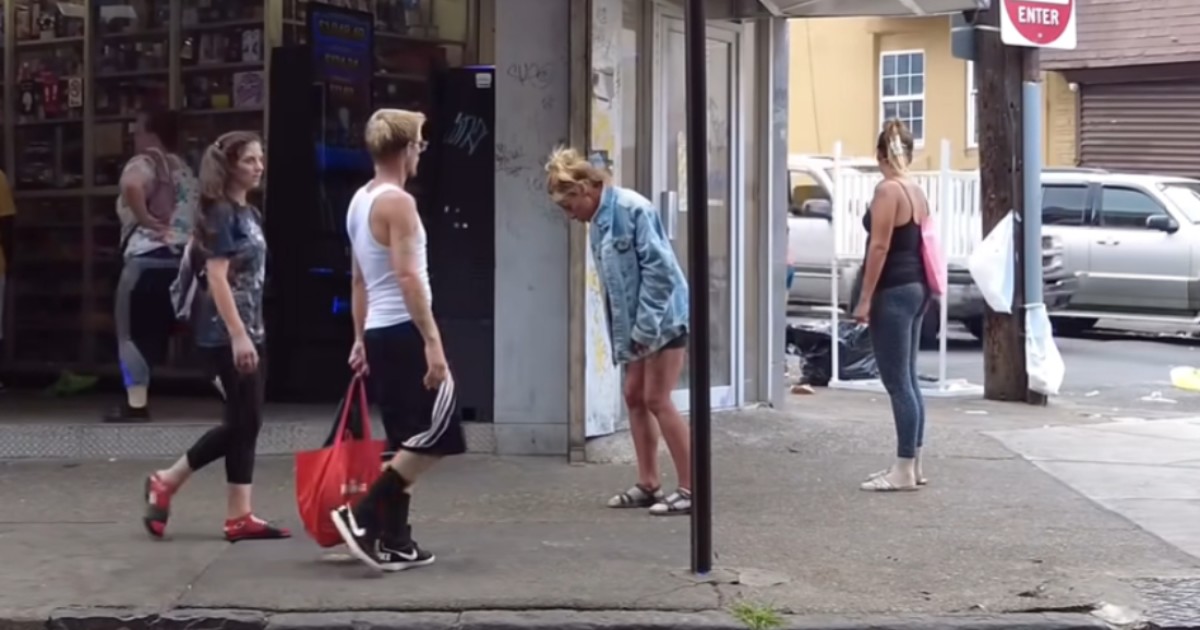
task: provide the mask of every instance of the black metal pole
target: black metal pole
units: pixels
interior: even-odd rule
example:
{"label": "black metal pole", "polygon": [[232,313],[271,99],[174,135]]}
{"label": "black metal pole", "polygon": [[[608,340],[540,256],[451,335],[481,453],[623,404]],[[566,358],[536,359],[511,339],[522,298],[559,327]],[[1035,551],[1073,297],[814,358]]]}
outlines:
{"label": "black metal pole", "polygon": [[692,444],[692,463],[691,566],[693,574],[706,575],[712,570],[711,413],[710,405],[709,290],[709,250],[708,205],[706,48],[707,44],[704,0],[688,0],[685,15],[686,52],[687,180],[686,195],[689,219],[690,323],[690,409]]}

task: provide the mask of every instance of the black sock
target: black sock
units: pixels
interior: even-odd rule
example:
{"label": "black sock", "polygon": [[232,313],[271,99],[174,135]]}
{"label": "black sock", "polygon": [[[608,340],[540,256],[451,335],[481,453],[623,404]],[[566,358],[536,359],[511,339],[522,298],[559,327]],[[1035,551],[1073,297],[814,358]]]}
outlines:
{"label": "black sock", "polygon": [[394,469],[389,466],[385,468],[379,478],[372,484],[367,493],[354,508],[354,516],[357,523],[362,527],[376,532],[381,524],[379,516],[380,512],[387,512],[394,509],[398,495],[403,494],[409,483]]}
{"label": "black sock", "polygon": [[381,541],[390,548],[401,549],[410,541],[411,534],[408,523],[411,495],[402,491],[390,505],[386,503],[380,505]]}

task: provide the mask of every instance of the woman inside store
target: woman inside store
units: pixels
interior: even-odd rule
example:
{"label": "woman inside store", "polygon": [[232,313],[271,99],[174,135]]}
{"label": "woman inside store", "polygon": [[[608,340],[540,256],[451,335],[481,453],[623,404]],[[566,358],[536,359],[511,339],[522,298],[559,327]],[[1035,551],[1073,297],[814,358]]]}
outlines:
{"label": "woman inside store", "polygon": [[[671,393],[678,383],[685,360],[689,327],[688,285],[654,206],[637,192],[611,185],[607,171],[590,163],[574,149],[556,149],[546,165],[548,194],[572,220],[589,224],[592,251],[606,300],[608,331],[616,363],[625,365],[623,389],[638,466],[638,483],[608,500],[609,508],[648,508],[651,514],[661,516],[687,514],[691,511],[691,475],[690,430],[671,400]],[[664,438],[676,469],[678,489],[668,495],[663,493],[658,466],[659,434]]]}
{"label": "woman inside store", "polygon": [[168,520],[172,497],[194,472],[224,457],[228,496],[224,535],[228,541],[288,538],[291,532],[257,517],[251,509],[251,489],[258,435],[261,427],[265,377],[263,297],[267,251],[259,210],[249,203],[248,194],[259,186],[264,170],[264,154],[260,138],[252,132],[236,131],[222,135],[204,150],[200,170],[201,200],[189,250],[195,268],[203,269],[205,290],[196,292],[191,315],[197,344],[209,360],[226,395],[222,423],[205,434],[172,467],[152,473],[145,482],[145,527],[151,536],[163,537]]}
{"label": "woman inside store", "polygon": [[884,179],[876,188],[869,210],[863,220],[869,239],[860,294],[854,310],[854,319],[869,326],[871,340],[881,379],[890,397],[898,445],[896,462],[889,468],[871,475],[861,485],[862,490],[878,492],[912,491],[925,484],[920,459],[925,427],[925,407],[918,379],[917,365],[923,317],[931,295],[926,279],[922,249],[921,224],[929,218],[929,205],[924,193],[907,175],[914,151],[914,139],[901,121],[887,121],[877,140],[877,159]]}
{"label": "woman inside store", "polygon": [[156,110],[141,113],[132,125],[133,142],[136,153],[125,165],[120,179],[117,212],[122,223],[121,246],[124,262],[115,297],[115,319],[118,353],[127,399],[103,417],[105,422],[145,422],[150,420],[148,397],[152,364],[164,358],[176,319],[170,304],[169,288],[177,273],[183,248],[190,234],[198,202],[198,183],[190,167],[177,154],[178,120],[176,111]]}

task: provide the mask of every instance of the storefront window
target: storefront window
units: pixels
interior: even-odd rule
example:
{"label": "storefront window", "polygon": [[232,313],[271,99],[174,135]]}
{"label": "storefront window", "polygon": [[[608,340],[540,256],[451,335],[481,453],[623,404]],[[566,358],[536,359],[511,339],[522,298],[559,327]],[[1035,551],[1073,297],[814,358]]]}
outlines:
{"label": "storefront window", "polygon": [[[6,342],[0,351],[0,367],[17,373],[67,370],[116,375],[112,295],[121,267],[120,230],[114,209],[120,173],[133,152],[131,126],[139,112],[164,106],[181,112],[181,154],[196,168],[203,150],[221,133],[239,128],[266,133],[268,55],[273,44],[301,43],[306,29],[306,4],[297,0],[274,2],[247,0],[11,0],[9,46],[0,48],[0,60],[14,81],[0,87],[13,115],[0,124],[4,170],[16,194],[15,246],[8,252]],[[331,4],[373,12],[376,30],[375,106],[430,109],[433,75],[439,68],[463,65],[473,0],[331,0]],[[190,359],[173,350],[166,367],[188,370]],[[282,33],[283,42],[268,40],[271,33]]]}
{"label": "storefront window", "polygon": [[[429,79],[438,68],[459,67],[469,62],[465,57],[470,10],[478,0],[335,0],[334,5],[375,14],[375,78],[373,97],[375,106],[424,110],[430,107]],[[283,31],[285,44],[303,44],[307,38],[307,0],[285,0],[283,8]]]}

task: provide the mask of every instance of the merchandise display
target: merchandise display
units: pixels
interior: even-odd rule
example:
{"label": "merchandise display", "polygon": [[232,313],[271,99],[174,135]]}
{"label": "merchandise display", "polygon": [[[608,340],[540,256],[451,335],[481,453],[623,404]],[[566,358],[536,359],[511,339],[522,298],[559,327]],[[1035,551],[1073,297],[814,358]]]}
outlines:
{"label": "merchandise display", "polygon": [[[219,134],[241,128],[267,133],[270,47],[301,42],[305,34],[305,2],[253,0],[7,0],[6,20],[0,19],[0,32],[12,28],[0,41],[0,63],[7,81],[0,82],[0,98],[9,99],[0,112],[3,169],[11,183],[19,212],[15,221],[16,243],[7,274],[9,342],[0,351],[0,372],[47,373],[69,370],[117,376],[112,298],[122,266],[115,203],[122,168],[134,152],[131,130],[138,111],[166,107],[181,112],[179,153],[196,169],[202,152]],[[429,104],[430,74],[446,65],[464,62],[469,0],[330,0],[330,4],[369,11],[376,15],[376,75],[373,86],[378,105],[424,108]],[[189,338],[179,335],[158,375],[197,376]]]}

